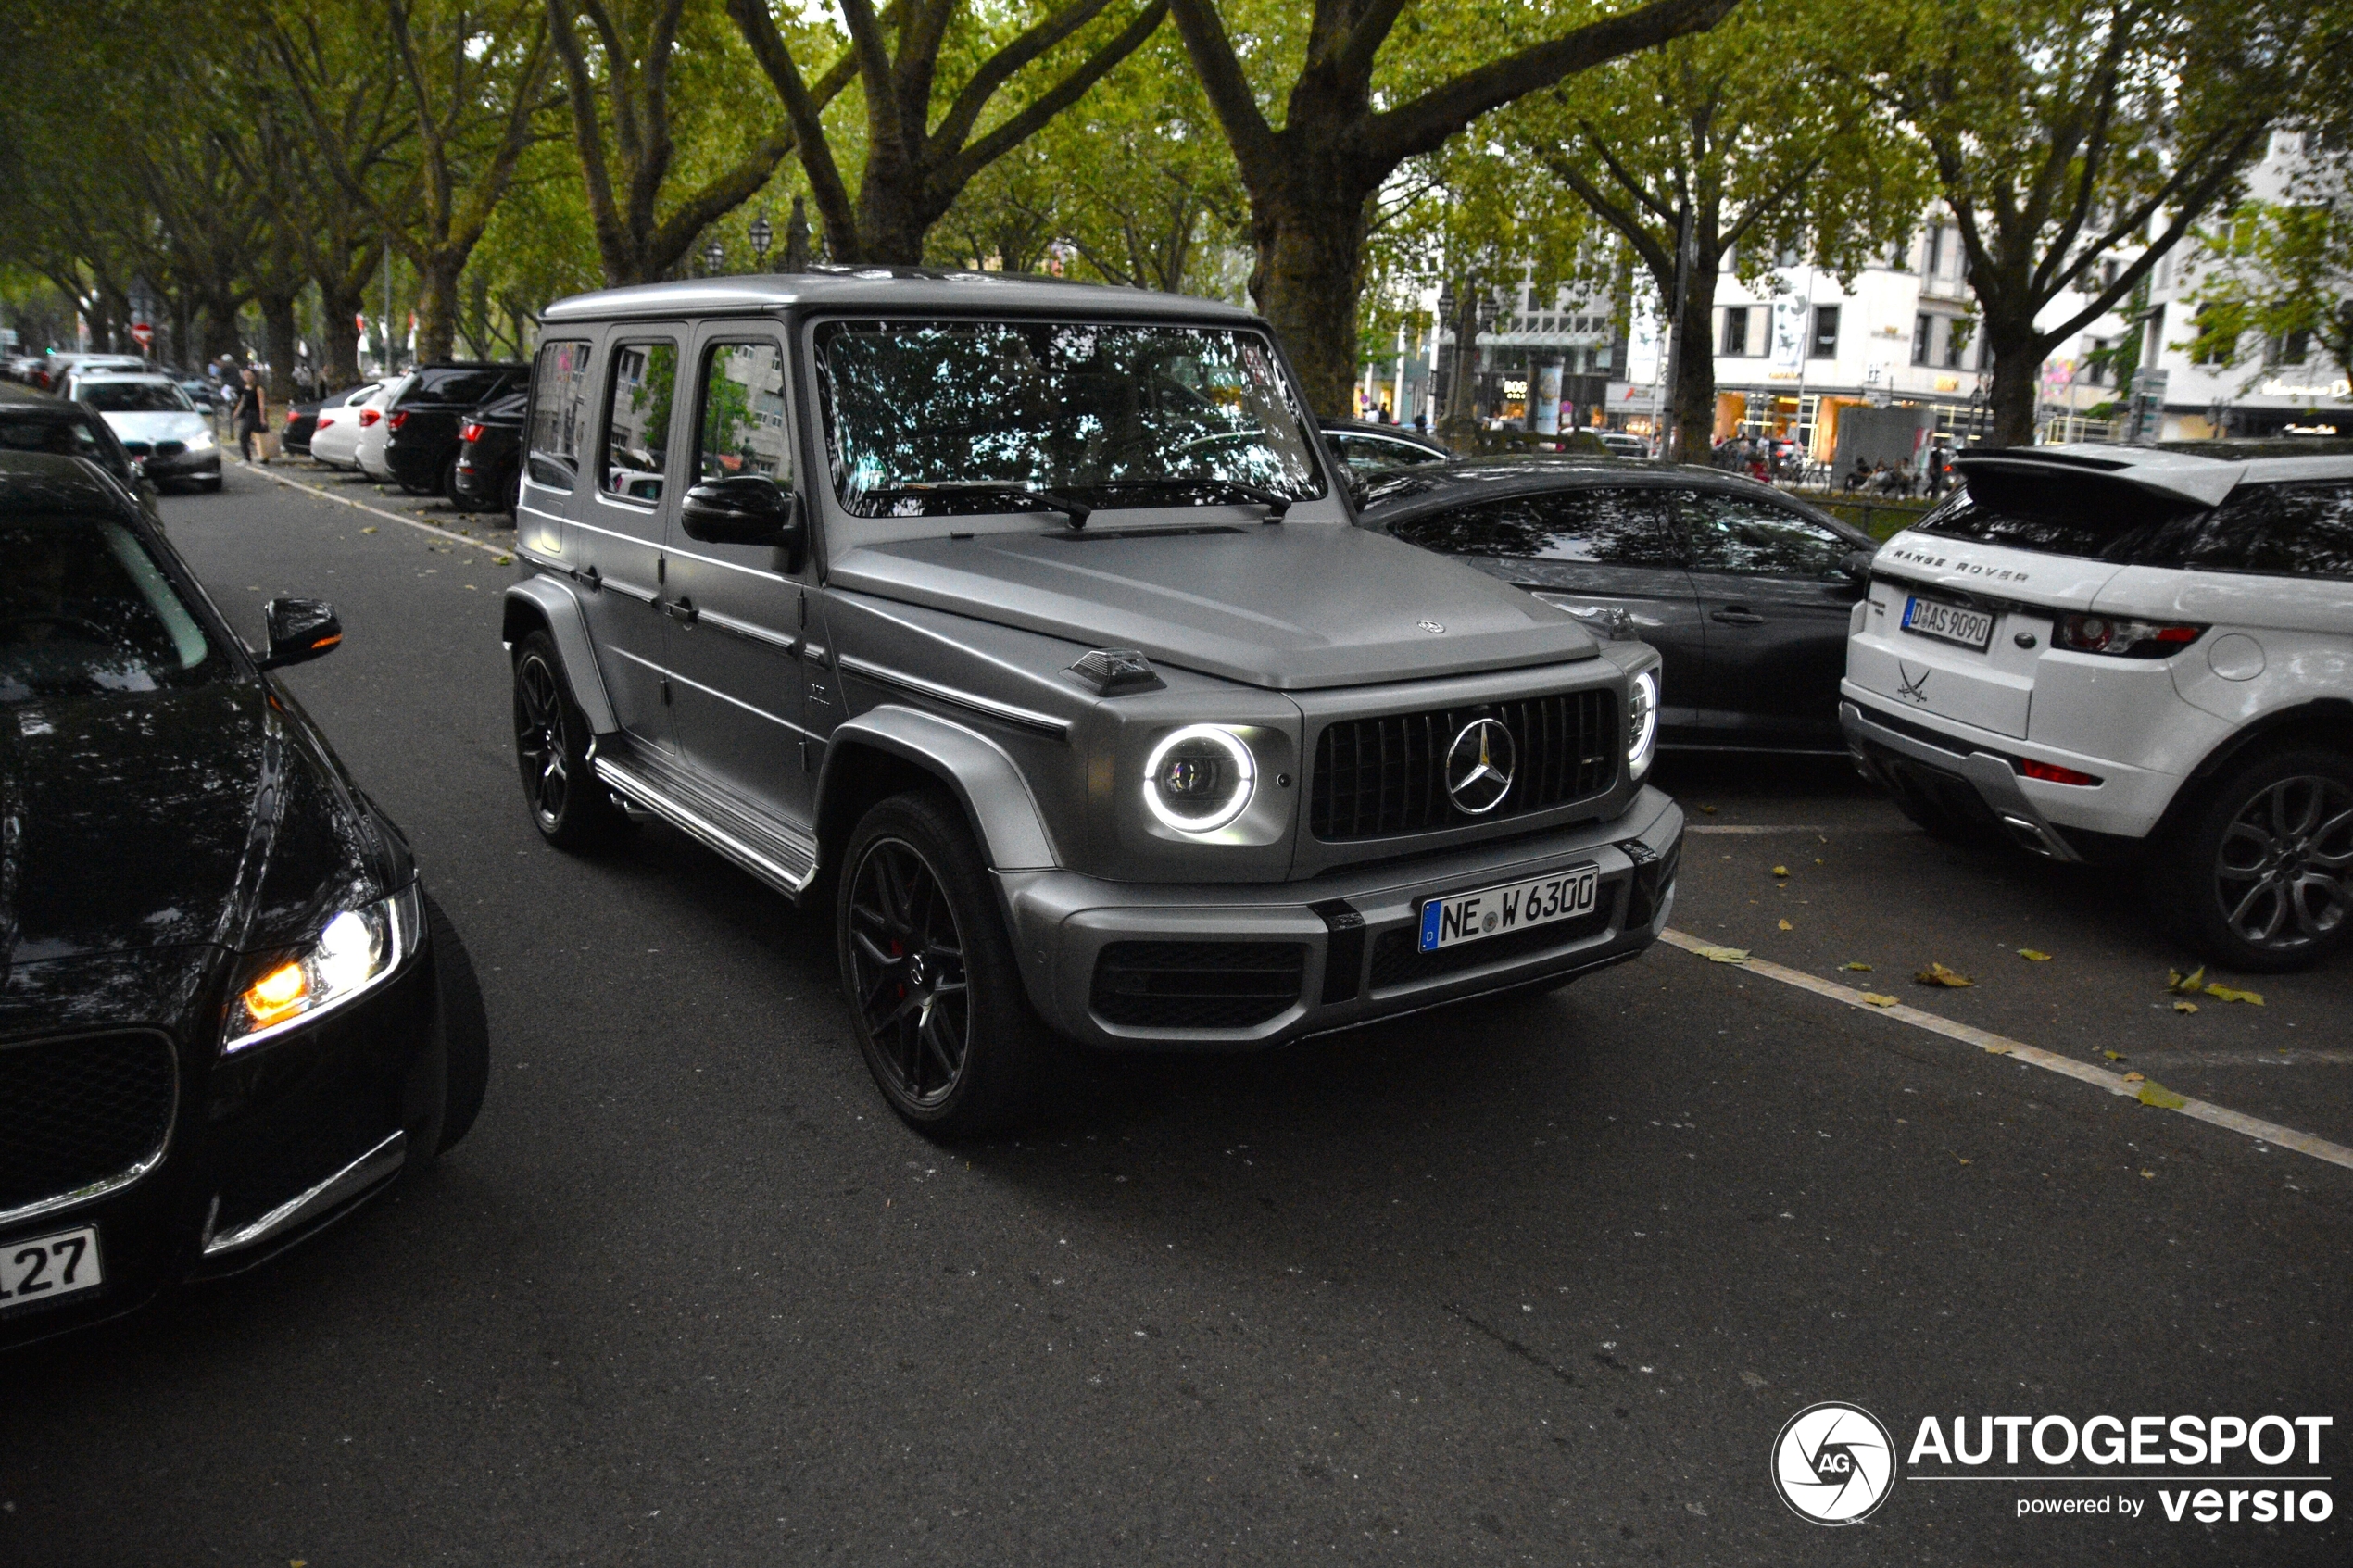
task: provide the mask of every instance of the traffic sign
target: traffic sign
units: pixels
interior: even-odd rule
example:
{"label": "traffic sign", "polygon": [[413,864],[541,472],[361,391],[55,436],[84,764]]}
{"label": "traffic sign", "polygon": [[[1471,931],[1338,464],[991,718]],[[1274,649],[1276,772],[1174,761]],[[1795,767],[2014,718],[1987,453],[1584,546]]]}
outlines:
{"label": "traffic sign", "polygon": [[130,329],[131,335],[143,350],[151,346],[155,336],[154,327],[149,322],[139,320],[132,323]]}

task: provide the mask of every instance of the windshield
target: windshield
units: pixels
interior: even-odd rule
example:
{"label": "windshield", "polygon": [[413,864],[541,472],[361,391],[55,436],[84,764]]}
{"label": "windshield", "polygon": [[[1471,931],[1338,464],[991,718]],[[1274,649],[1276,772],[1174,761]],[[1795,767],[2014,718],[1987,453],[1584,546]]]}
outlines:
{"label": "windshield", "polygon": [[107,452],[92,427],[96,423],[88,415],[65,405],[52,405],[47,408],[0,406],[0,448],[87,458],[103,463],[108,459]]}
{"label": "windshield", "polygon": [[193,404],[178,385],[162,382],[101,380],[87,382],[79,389],[79,399],[106,413],[193,411]]}
{"label": "windshield", "polygon": [[[1265,337],[1253,332],[1184,326],[984,321],[838,321],[819,328],[818,355],[834,486],[844,509],[862,517],[1038,510],[1062,495],[1095,508],[1205,504],[1245,499],[1230,487],[1242,486],[1289,503],[1325,494],[1305,421]],[[1051,493],[1028,500],[1008,490]]]}
{"label": "windshield", "polygon": [[200,684],[227,675],[230,666],[137,535],[124,524],[102,518],[52,516],[0,520],[0,704],[17,704],[41,697],[140,692]]}

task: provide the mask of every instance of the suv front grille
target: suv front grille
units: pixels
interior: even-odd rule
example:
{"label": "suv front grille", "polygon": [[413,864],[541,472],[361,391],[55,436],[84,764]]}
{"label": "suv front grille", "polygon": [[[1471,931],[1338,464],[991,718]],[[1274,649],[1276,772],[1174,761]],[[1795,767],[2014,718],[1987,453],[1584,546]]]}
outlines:
{"label": "suv front grille", "polygon": [[[1346,841],[1426,832],[1519,816],[1601,794],[1616,783],[1619,752],[1617,703],[1612,691],[1592,690],[1331,723],[1317,742],[1310,804],[1310,830],[1319,841]],[[1447,794],[1447,751],[1464,726],[1481,717],[1500,720],[1511,733],[1518,749],[1510,789],[1500,805],[1478,816],[1461,811]]]}
{"label": "suv front grille", "polygon": [[0,1045],[0,1212],[79,1190],[127,1172],[157,1152],[170,1131],[174,1103],[176,1067],[170,1045],[163,1036],[145,1031]]}
{"label": "suv front grille", "polygon": [[1300,1000],[1307,948],[1298,943],[1202,943],[1125,941],[1107,944],[1099,956],[1092,988],[1091,1008],[1101,1020],[1121,1026],[1227,1029],[1250,1028],[1276,1017]]}

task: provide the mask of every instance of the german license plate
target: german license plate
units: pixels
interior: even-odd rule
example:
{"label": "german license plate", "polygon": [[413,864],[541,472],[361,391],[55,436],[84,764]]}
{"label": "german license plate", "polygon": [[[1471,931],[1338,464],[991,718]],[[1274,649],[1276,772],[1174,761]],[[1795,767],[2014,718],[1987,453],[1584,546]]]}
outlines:
{"label": "german license plate", "polygon": [[1982,651],[1989,646],[1994,628],[1994,617],[1990,613],[1920,596],[1909,596],[1900,623],[1904,631]]}
{"label": "german license plate", "polygon": [[12,1306],[96,1287],[103,1280],[96,1228],[82,1228],[0,1245],[0,1307]]}
{"label": "german license plate", "polygon": [[1419,950],[1428,952],[1589,913],[1596,907],[1599,868],[1586,864],[1516,883],[1428,900],[1422,909]]}

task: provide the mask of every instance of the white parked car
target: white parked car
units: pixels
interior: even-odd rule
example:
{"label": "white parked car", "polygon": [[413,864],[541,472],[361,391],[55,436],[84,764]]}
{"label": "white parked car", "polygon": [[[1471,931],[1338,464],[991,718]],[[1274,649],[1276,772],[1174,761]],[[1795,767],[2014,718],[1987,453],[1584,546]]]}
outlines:
{"label": "white parked car", "polygon": [[320,409],[309,442],[309,454],[314,460],[336,468],[351,469],[357,466],[356,450],[362,427],[360,421],[363,407],[383,383],[367,383],[351,390],[338,401],[328,403]]}
{"label": "white parked car", "polygon": [[390,482],[392,475],[383,455],[390,431],[390,409],[415,378],[413,373],[396,376],[384,383],[359,407],[359,432],[354,454],[355,463],[363,473],[379,482]]}
{"label": "white parked car", "polygon": [[210,422],[171,376],[160,373],[131,373],[80,367],[67,380],[62,395],[94,409],[157,485],[192,484],[200,489],[218,490],[221,486],[220,456]]}
{"label": "white parked car", "polygon": [[1963,455],[1961,490],[1877,553],[1869,594],[1852,619],[1841,719],[1857,761],[1924,828],[1949,834],[1991,827],[2053,859],[2144,865],[2156,914],[2206,959],[2237,970],[2279,971],[2306,965],[2344,942],[2353,923],[2353,442],[2284,439],[2126,447],[2064,445]]}

